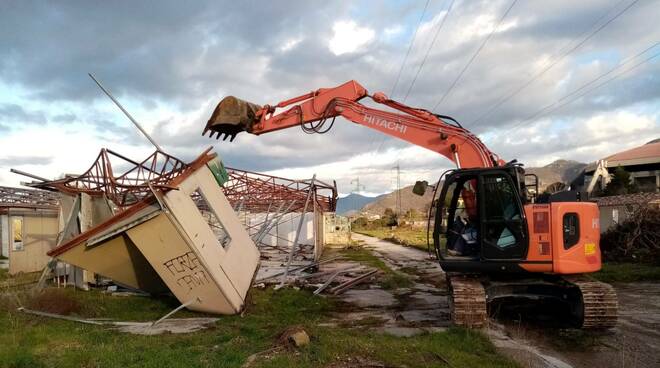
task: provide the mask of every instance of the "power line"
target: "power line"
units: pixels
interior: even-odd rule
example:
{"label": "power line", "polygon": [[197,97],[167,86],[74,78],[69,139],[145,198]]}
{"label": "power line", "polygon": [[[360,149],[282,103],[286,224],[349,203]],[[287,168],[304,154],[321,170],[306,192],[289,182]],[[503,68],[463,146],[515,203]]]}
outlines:
{"label": "power line", "polygon": [[431,49],[432,49],[439,34],[441,29],[442,29],[449,14],[450,13],[455,0],[451,0],[446,12],[441,21],[432,40],[432,41],[427,50],[425,54],[407,91],[403,100],[404,104],[405,103],[410,94],[411,91],[414,86],[423,67],[430,53]]}
{"label": "power line", "polygon": [[[450,12],[452,7],[455,0],[451,0],[446,12],[443,17],[429,46],[422,61],[419,66],[413,79],[409,87],[403,100],[404,104],[407,99],[425,63],[441,29],[442,29],[446,19]],[[384,135],[381,139],[379,144],[374,154],[378,154],[385,141],[388,137]]]}
{"label": "power line", "polygon": [[[402,64],[398,73],[394,86],[393,86],[390,94],[390,98],[394,98],[394,93],[399,81],[406,63],[407,58],[408,58],[415,40],[422,21],[426,13],[430,0],[427,0],[419,20],[408,48]],[[377,154],[385,139],[385,137],[383,137],[380,142],[375,153]],[[377,137],[372,137],[369,144],[369,147],[373,147],[374,142],[376,141]]]}
{"label": "power line", "polygon": [[[550,112],[554,111],[575,101],[587,94],[601,87],[633,70],[659,56],[660,56],[660,51],[651,56],[637,63],[631,67],[615,75],[590,89],[587,90],[582,93],[579,92],[601,79],[627,64],[633,61],[645,53],[659,45],[660,45],[660,41],[656,43],[637,54],[631,57],[626,61],[619,64],[607,72],[584,84],[580,87],[565,95],[553,103],[548,105],[537,111],[517,124],[511,127],[507,132],[508,133],[527,122],[531,121]],[[562,104],[558,104],[575,94],[579,94],[574,98],[569,100]]]}
{"label": "power line", "polygon": [[[581,41],[555,59],[552,63],[533,76],[523,84],[490,107],[486,112],[470,123],[475,125],[502,105],[518,94],[552,68],[564,58],[579,48],[608,25],[632,7],[639,0],[634,0],[634,1],[612,17],[599,27],[589,34]],[[578,38],[582,36],[597,24],[614,9],[626,0],[622,0],[596,20],[593,24],[582,33]]]}
{"label": "power line", "polygon": [[[455,0],[451,0],[451,1],[440,23],[432,40],[424,56],[422,61],[419,66],[411,83],[404,97],[403,102],[405,103],[411,91],[414,86],[419,75],[425,63],[441,29],[442,29],[445,22],[450,12],[452,7]],[[387,136],[383,136],[381,139],[379,144],[374,154],[378,154],[383,144],[387,138]]]}
{"label": "power line", "polygon": [[441,104],[453,89],[466,71],[490,39],[494,33],[499,27],[501,23],[505,18],[513,7],[516,4],[517,0],[513,0],[511,4],[504,13],[488,35],[476,51],[465,65],[461,71],[454,80],[450,86],[445,92],[440,99],[430,111],[435,111],[437,107]]}
{"label": "power line", "polygon": [[390,98],[394,98],[394,93],[399,82],[401,75],[414,43],[419,29],[421,25],[423,19],[426,13],[430,0],[427,0],[414,32],[406,53],[398,73],[397,77],[393,86],[390,94]]}

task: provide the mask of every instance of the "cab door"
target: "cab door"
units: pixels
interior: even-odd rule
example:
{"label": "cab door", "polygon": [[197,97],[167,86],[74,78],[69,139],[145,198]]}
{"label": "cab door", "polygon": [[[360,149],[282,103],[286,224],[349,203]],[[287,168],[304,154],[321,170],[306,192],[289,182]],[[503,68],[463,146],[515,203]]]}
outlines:
{"label": "cab door", "polygon": [[510,175],[506,171],[497,170],[480,173],[479,178],[479,201],[480,225],[479,240],[481,244],[482,260],[516,260],[523,259],[527,253],[528,241],[525,231],[526,224],[523,210],[517,188]]}

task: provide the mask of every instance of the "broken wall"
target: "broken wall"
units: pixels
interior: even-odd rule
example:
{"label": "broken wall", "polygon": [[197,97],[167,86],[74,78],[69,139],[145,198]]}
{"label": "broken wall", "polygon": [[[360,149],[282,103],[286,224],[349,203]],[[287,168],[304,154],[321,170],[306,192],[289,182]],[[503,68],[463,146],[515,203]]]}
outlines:
{"label": "broken wall", "polygon": [[15,274],[22,272],[27,273],[41,271],[47,264],[50,258],[46,253],[55,247],[58,231],[58,223],[57,212],[53,210],[41,209],[11,208],[4,214],[0,215],[0,238],[3,248],[7,250],[9,261],[9,274]]}
{"label": "broken wall", "polygon": [[339,216],[332,212],[327,212],[323,214],[323,238],[325,244],[343,244],[341,245],[349,244],[351,240],[351,227],[349,218],[344,216]]}
{"label": "broken wall", "polygon": [[[284,215],[277,225],[272,228],[263,238],[261,242],[266,245],[288,247],[294,242],[298,225],[300,220],[300,213],[289,213]],[[312,213],[307,213],[304,217],[301,233],[299,239],[299,243],[304,244],[314,244],[315,237],[314,222],[315,215]],[[244,220],[246,225],[249,229],[250,235],[256,234],[259,230],[261,226],[266,219],[266,213],[248,213],[243,215]]]}

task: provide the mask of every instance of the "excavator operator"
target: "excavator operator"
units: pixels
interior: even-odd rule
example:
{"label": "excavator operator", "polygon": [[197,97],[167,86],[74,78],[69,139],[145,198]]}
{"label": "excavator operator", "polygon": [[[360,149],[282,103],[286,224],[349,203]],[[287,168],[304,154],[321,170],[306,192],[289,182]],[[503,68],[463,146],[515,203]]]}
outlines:
{"label": "excavator operator", "polygon": [[463,210],[456,213],[454,222],[448,238],[448,250],[451,255],[477,257],[479,252],[477,240],[478,232],[477,228],[478,220],[478,212],[476,192],[477,179],[472,179],[464,182],[463,186],[460,192],[460,198],[463,203]]}

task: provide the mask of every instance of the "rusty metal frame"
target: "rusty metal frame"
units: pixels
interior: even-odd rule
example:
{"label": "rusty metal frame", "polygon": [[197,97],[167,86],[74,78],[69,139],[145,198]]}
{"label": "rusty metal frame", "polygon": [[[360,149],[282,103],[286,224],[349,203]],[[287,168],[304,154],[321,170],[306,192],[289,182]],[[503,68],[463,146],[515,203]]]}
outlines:
{"label": "rusty metal frame", "polygon": [[0,208],[23,208],[46,209],[57,209],[59,205],[59,200],[57,194],[52,192],[42,190],[19,188],[0,186]]}
{"label": "rusty metal frame", "polygon": [[313,195],[321,211],[332,212],[336,210],[337,196],[336,184],[332,185],[316,180],[312,184],[311,180],[295,180],[233,168],[225,167],[229,175],[229,180],[223,187],[225,195],[234,207],[240,205],[241,209],[245,211],[259,213],[268,212],[271,207],[276,207],[282,203],[289,203],[295,200],[297,204],[288,212],[302,212],[310,186],[313,186]]}
{"label": "rusty metal frame", "polygon": [[[205,159],[210,148],[194,161],[188,164],[177,158],[164,152],[157,150],[141,162],[137,162],[120,154],[108,149],[102,149],[97,158],[90,168],[81,175],[69,175],[62,179],[42,182],[33,182],[28,186],[53,191],[57,191],[71,194],[86,193],[92,195],[104,195],[116,205],[122,209],[135,204],[152,194],[150,187],[165,190],[173,189],[177,178],[192,168],[200,160],[207,162],[209,158]],[[119,175],[115,175],[115,171],[122,169],[126,168]]]}

